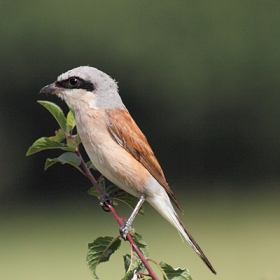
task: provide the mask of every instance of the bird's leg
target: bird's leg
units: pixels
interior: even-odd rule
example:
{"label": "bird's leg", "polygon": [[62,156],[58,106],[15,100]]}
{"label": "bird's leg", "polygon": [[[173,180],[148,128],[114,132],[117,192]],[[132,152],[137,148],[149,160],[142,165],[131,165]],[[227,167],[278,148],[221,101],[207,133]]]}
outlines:
{"label": "bird's leg", "polygon": [[132,224],[132,223],[141,207],[145,200],[145,195],[141,193],[138,201],[130,216],[124,224],[119,230],[121,235],[124,240],[126,240],[126,236]]}

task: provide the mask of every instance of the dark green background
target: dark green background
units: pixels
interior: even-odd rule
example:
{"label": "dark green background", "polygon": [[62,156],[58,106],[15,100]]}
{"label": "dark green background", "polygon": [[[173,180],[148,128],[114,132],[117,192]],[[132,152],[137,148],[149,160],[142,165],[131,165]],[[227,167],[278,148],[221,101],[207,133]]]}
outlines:
{"label": "dark green background", "polygon": [[[41,87],[54,81],[59,74],[77,66],[86,65],[97,67],[117,80],[123,101],[147,137],[161,164],[171,187],[184,206],[185,214],[182,218],[219,273],[215,279],[279,279],[279,231],[280,111],[280,78],[280,6],[279,1],[48,1],[2,2],[0,13],[0,70],[0,111],[1,177],[0,192],[1,230],[0,279],[92,279],[85,265],[86,244],[100,235],[117,235],[117,226],[111,217],[98,207],[98,201],[86,194],[91,184],[70,166],[57,165],[44,172],[43,167],[46,157],[57,157],[58,151],[45,152],[26,158],[25,154],[29,146],[39,137],[52,135],[58,126],[45,109],[35,102],[39,99],[50,100],[66,108],[56,97],[37,95]],[[136,221],[137,230],[143,234],[151,247],[151,258],[190,269],[194,279],[214,278],[187,244],[182,245],[177,232],[147,205],[147,216]],[[121,263],[122,254],[112,257],[112,262],[101,266],[98,271],[101,279],[113,279],[121,278],[123,267]],[[124,207],[124,216],[128,215],[128,210]]]}

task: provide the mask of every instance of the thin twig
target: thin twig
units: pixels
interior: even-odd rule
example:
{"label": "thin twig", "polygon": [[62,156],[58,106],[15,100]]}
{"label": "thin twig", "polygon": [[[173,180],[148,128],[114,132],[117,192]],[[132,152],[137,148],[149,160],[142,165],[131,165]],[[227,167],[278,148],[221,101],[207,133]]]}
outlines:
{"label": "thin twig", "polygon": [[[148,271],[149,272],[149,276],[154,280],[158,280],[158,279],[155,273],[154,273],[147,260],[143,255],[139,248],[138,248],[131,235],[129,233],[126,235],[126,239],[127,239],[138,256]],[[81,165],[86,177],[90,178],[89,179],[97,190],[100,196],[104,195],[97,181],[92,174],[89,167],[88,167],[83,159],[81,154],[79,151],[78,146],[76,152],[77,156],[81,159]],[[114,207],[111,205],[109,201],[105,201],[104,203],[113,215],[120,226],[121,228],[124,224],[123,219],[118,215]]]}

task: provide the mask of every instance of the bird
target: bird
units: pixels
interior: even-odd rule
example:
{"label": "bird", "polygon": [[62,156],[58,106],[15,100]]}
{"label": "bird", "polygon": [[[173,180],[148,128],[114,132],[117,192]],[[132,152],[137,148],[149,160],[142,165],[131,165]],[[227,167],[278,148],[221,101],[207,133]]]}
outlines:
{"label": "bird", "polygon": [[39,92],[45,94],[56,95],[66,102],[69,107],[74,111],[77,131],[79,135],[86,152],[92,163],[101,174],[111,182],[132,195],[139,198],[138,202],[131,215],[120,230],[125,237],[131,225],[133,220],[142,204],[146,201],[150,203],[170,224],[174,226],[214,274],[217,273],[201,249],[180,219],[173,206],[171,200],[178,208],[182,212],[182,207],[167,182],[161,166],[155,156],[153,151],[146,138],[130,114],[120,97],[117,82],[107,74],[93,67],[87,66],[80,66],[61,74],[56,81],[42,88]]}

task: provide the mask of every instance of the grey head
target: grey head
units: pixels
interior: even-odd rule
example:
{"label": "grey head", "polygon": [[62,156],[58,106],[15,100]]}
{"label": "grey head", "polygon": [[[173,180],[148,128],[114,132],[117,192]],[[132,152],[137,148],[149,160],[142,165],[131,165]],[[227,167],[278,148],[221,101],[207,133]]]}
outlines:
{"label": "grey head", "polygon": [[119,95],[117,83],[108,75],[101,71],[93,67],[85,66],[80,66],[61,74],[54,83],[46,86],[40,90],[40,93],[51,94],[55,94],[64,100],[75,110],[75,107],[84,102],[88,103],[90,107],[99,109],[103,108],[107,109],[117,108],[124,109],[125,107]]}

